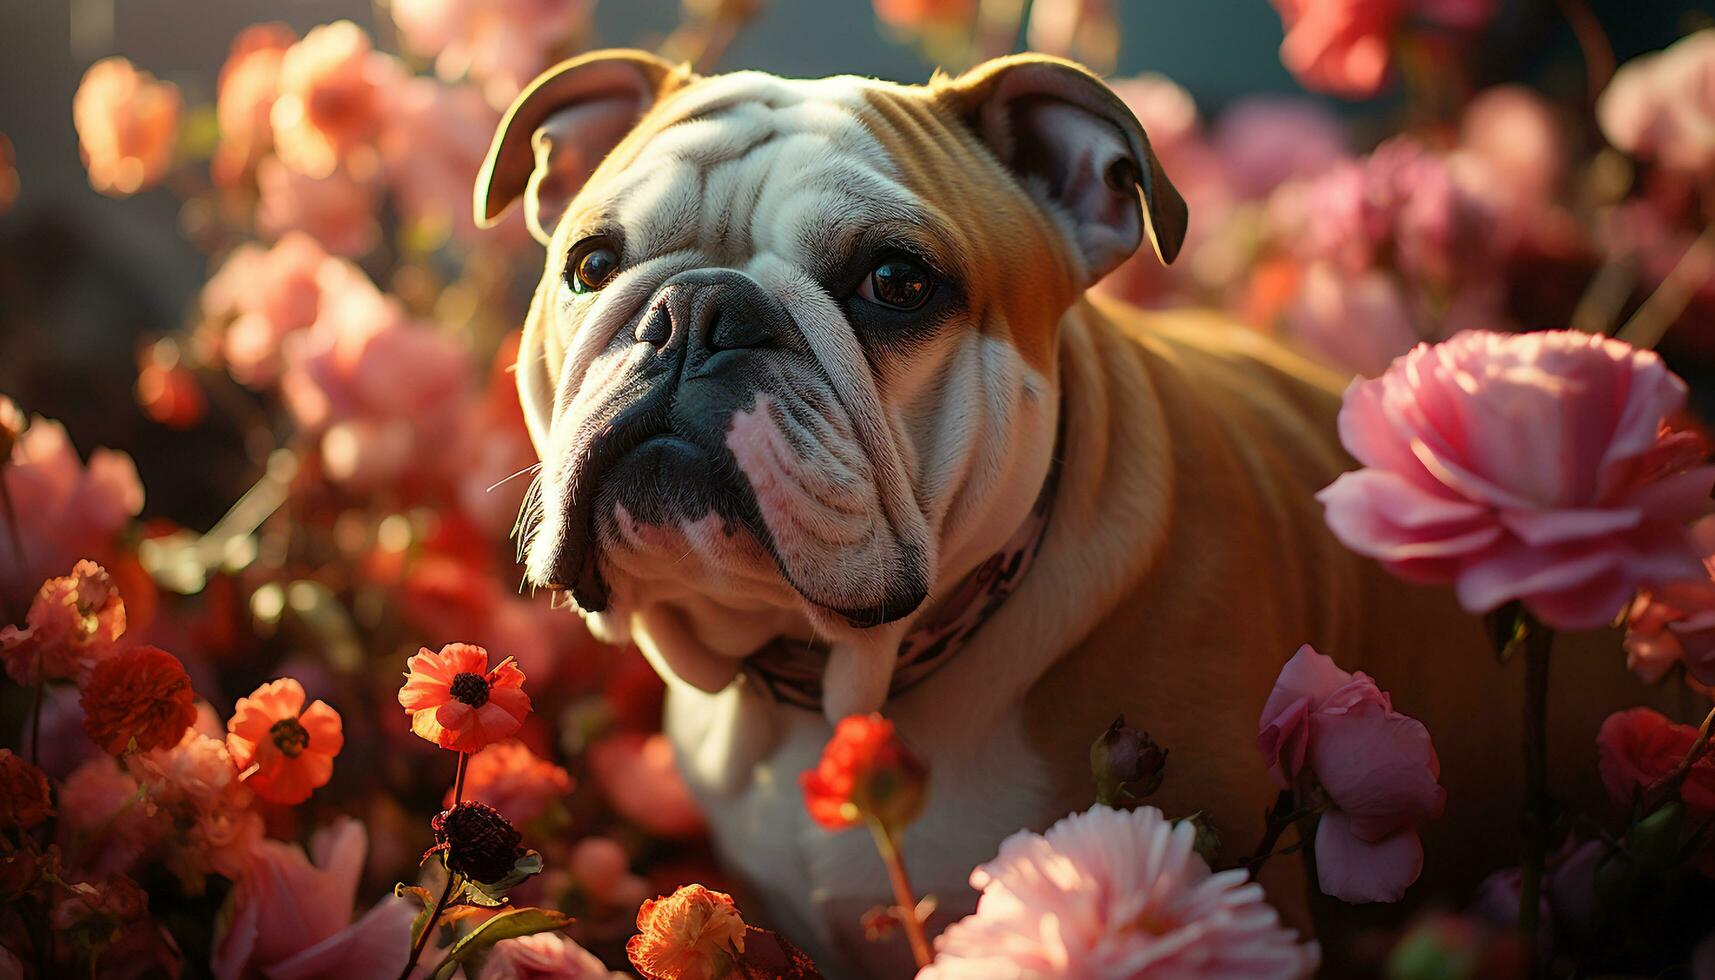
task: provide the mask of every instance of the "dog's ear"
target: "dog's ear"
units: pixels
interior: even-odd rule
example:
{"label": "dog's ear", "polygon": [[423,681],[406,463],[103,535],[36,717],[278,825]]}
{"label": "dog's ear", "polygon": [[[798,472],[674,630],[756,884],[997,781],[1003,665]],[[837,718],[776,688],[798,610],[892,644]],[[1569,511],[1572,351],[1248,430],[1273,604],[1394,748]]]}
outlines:
{"label": "dog's ear", "polygon": [[1121,263],[1141,245],[1144,221],[1137,196],[1141,188],[1151,240],[1162,262],[1172,262],[1186,235],[1188,216],[1185,202],[1166,176],[1140,123],[1120,98],[1097,76],[1071,62],[1034,53],[990,60],[957,77],[937,79],[931,86],[1038,199],[1069,222],[1073,243],[1084,258],[1092,284]]}
{"label": "dog's ear", "polygon": [[501,121],[475,184],[474,211],[477,226],[492,227],[515,199],[523,196],[527,223],[536,238],[546,244],[569,202],[605,157],[661,97],[695,78],[687,66],[678,67],[646,51],[608,50],[588,53],[545,71],[519,95]]}

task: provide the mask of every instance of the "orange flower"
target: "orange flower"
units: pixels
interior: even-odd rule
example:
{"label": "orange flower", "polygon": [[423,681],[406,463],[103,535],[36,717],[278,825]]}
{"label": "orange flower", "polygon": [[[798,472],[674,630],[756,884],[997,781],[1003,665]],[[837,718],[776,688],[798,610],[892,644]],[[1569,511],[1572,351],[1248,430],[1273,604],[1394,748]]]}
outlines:
{"label": "orange flower", "polygon": [[91,186],[102,193],[123,198],[159,181],[171,163],[183,103],[176,85],[157,81],[150,73],[138,71],[126,58],[110,57],[93,64],[84,76],[73,98],[73,117]]}
{"label": "orange flower", "polygon": [[489,670],[487,652],[483,647],[454,642],[433,653],[425,647],[408,661],[407,680],[398,693],[399,702],[411,717],[413,731],[423,738],[453,751],[474,752],[517,731],[532,705],[522,688],[524,676],[510,657]]}
{"label": "orange flower", "polygon": [[352,21],[339,21],[314,28],[284,53],[277,75],[277,97],[269,111],[276,153],[288,166],[311,177],[326,178],[355,151],[373,138],[381,126],[385,95],[402,74],[389,56],[374,51],[368,36]]}
{"label": "orange flower", "polygon": [[211,162],[211,172],[216,184],[225,187],[235,186],[248,177],[272,145],[270,114],[278,93],[279,74],[285,51],[297,41],[297,34],[284,24],[264,23],[247,27],[237,35],[218,77],[216,115],[220,130],[220,141]]}
{"label": "orange flower", "polygon": [[264,800],[280,804],[297,804],[308,798],[312,791],[330,781],[334,760],[344,746],[340,714],[319,699],[304,709],[306,694],[298,680],[283,678],[264,684],[237,703],[228,722],[226,744],[243,782]]}
{"label": "orange flower", "polygon": [[[467,763],[463,799],[491,805],[515,825],[529,824],[543,814],[555,801],[571,792],[574,783],[565,769],[536,755],[524,744],[516,740],[494,742],[471,756]],[[448,809],[454,805],[453,790],[449,787],[442,805]]]}
{"label": "orange flower", "polygon": [[9,626],[0,627],[0,657],[11,677],[21,684],[34,684],[38,666],[45,677],[56,679],[83,679],[98,661],[108,655],[126,628],[126,610],[108,572],[94,561],[82,560],[75,565],[70,575],[47,580],[41,587],[28,610],[25,629]]}
{"label": "orange flower", "polygon": [[892,723],[878,714],[848,716],[840,721],[816,768],[802,773],[800,780],[809,813],[816,822],[831,830],[847,829],[867,818],[874,818],[893,831],[899,829],[916,817],[926,797],[927,771],[921,762],[913,757],[896,735]]}
{"label": "orange flower", "polygon": [[137,750],[174,747],[193,724],[197,716],[191,682],[178,658],[154,646],[138,646],[97,663],[81,693],[80,703],[84,711],[83,727],[89,736],[111,754],[122,755],[135,740]]}
{"label": "orange flower", "polygon": [[680,887],[673,895],[642,902],[637,915],[638,933],[627,942],[627,954],[633,966],[648,980],[707,980],[728,975],[744,951],[747,928],[730,895],[695,884]]}
{"label": "orange flower", "polygon": [[45,774],[38,768],[6,749],[0,748],[0,826],[12,827],[27,830],[39,824],[54,812],[50,800],[50,790]]}

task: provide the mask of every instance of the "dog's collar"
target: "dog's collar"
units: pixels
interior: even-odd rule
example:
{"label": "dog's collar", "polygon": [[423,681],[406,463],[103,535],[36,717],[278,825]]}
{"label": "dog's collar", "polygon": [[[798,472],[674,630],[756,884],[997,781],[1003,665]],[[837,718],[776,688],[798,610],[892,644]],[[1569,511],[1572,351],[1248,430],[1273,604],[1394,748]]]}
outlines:
{"label": "dog's collar", "polygon": [[[1004,546],[966,576],[928,618],[916,624],[900,644],[888,694],[889,701],[922,682],[961,650],[1022,582],[1042,547],[1059,481],[1061,438],[1057,438],[1050,468],[1038,496],[1028,515]],[[784,638],[775,640],[744,660],[742,672],[770,700],[813,711],[822,711],[822,679],[828,655],[826,648]]]}

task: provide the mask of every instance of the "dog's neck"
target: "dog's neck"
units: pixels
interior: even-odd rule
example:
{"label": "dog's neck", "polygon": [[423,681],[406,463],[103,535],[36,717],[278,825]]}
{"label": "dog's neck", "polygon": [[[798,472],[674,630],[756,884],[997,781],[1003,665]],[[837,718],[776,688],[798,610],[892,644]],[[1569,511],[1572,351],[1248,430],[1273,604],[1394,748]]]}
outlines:
{"label": "dog's neck", "polygon": [[[1060,448],[1064,441],[1063,427],[1057,435],[1049,470],[1034,505],[1004,545],[960,580],[926,615],[919,617],[900,644],[886,697],[890,700],[921,683],[963,649],[1025,578],[1042,546],[1058,489]],[[745,680],[771,701],[813,711],[823,710],[823,681],[828,653],[826,647],[780,637],[745,659],[742,670]]]}

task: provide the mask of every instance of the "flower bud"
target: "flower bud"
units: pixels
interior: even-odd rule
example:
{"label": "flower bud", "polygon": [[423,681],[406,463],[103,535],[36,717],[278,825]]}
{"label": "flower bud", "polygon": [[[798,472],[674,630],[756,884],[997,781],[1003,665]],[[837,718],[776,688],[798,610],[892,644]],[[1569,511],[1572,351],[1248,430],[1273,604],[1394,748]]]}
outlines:
{"label": "flower bud", "polygon": [[802,774],[801,783],[810,814],[821,826],[833,830],[847,829],[864,820],[874,820],[890,832],[898,832],[916,818],[926,800],[927,768],[907,750],[895,733],[893,724],[878,714],[849,716],[839,723],[820,760],[818,767]]}
{"label": "flower bud", "polygon": [[1127,726],[1121,714],[1092,745],[1090,756],[1098,803],[1116,807],[1127,801],[1141,800],[1158,790],[1164,778],[1167,752],[1151,739],[1146,732]]}
{"label": "flower bud", "polygon": [[517,862],[525,853],[520,832],[495,809],[485,804],[466,801],[436,815],[431,823],[436,849],[441,851],[447,868],[476,883],[491,883],[503,880],[512,873]]}

